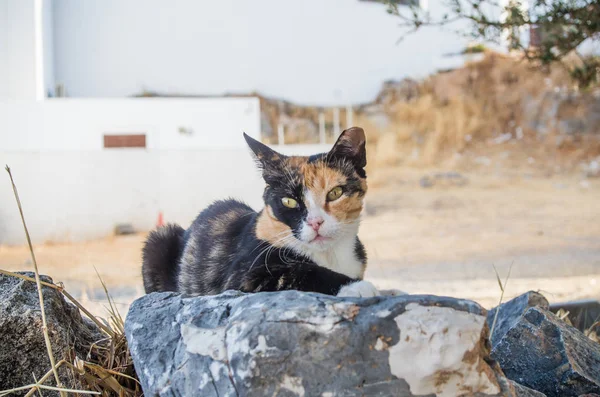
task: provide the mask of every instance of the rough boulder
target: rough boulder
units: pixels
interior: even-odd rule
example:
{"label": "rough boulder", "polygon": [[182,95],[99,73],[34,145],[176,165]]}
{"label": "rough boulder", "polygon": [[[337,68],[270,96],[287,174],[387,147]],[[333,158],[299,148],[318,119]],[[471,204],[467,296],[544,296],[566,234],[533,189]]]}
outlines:
{"label": "rough boulder", "polygon": [[343,298],[293,291],[273,293],[244,294],[230,291],[217,296],[185,298],[171,293],[154,293],[143,297],[134,302],[127,317],[126,333],[138,375],[146,396],[198,395],[207,396],[302,396],[432,396],[445,397],[461,395],[486,396],[543,396],[506,380],[498,366],[491,361],[485,310],[472,301],[431,296],[402,296],[365,299]]}
{"label": "rough boulder", "polygon": [[[36,283],[18,278],[0,274],[0,391],[35,383],[34,378],[39,379],[51,369],[42,331],[42,320]],[[83,320],[77,308],[66,302],[61,293],[49,287],[42,287],[44,303],[49,334],[56,363],[65,358],[71,363],[75,357],[85,358],[91,344],[104,338],[95,326]],[[81,384],[71,376],[69,371],[62,368],[59,372],[63,385],[70,387],[80,388]],[[41,276],[42,281],[52,283],[49,277]],[[22,272],[25,276],[36,277],[32,272]],[[44,384],[55,385],[53,377]],[[45,391],[43,395],[57,395],[59,394]]]}

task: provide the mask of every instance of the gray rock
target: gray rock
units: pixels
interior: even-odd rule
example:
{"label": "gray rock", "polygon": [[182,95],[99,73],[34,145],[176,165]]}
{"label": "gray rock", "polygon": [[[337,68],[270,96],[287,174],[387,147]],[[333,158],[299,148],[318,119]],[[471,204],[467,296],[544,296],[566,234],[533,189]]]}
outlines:
{"label": "gray rock", "polygon": [[419,183],[421,187],[426,188],[433,187],[435,183],[433,179],[429,176],[425,176],[420,178]]}
{"label": "gray rock", "polygon": [[584,176],[588,178],[596,178],[600,177],[600,157],[598,157],[588,162],[590,163],[585,163],[583,167],[584,169]]}
{"label": "gray rock", "polygon": [[547,397],[545,394],[540,392],[521,385],[513,381],[509,381],[511,386],[513,387],[515,392],[516,396],[521,397]]}
{"label": "gray rock", "polygon": [[422,177],[419,182],[422,187],[427,188],[436,185],[448,187],[449,186],[464,186],[468,183],[468,179],[461,174],[460,173],[451,171],[452,172],[442,172],[436,173],[432,175],[427,175]]}
{"label": "gray rock", "polygon": [[493,339],[492,358],[498,362],[507,377],[527,387],[543,392],[549,397],[575,397],[588,393],[600,393],[600,345],[586,337],[578,330],[562,321],[550,312],[539,307],[530,307],[501,337]]}
{"label": "gray rock", "polygon": [[[0,274],[0,391],[34,383],[34,375],[38,380],[51,368],[43,336],[41,314],[36,283]],[[91,324],[83,320],[77,308],[65,301],[61,293],[48,287],[43,287],[44,306],[50,338],[56,362],[68,357],[71,363],[75,357],[69,355],[73,353],[84,360],[92,343],[102,339],[102,334]],[[59,372],[63,385],[70,387],[81,388],[81,384],[63,367]],[[42,281],[53,282],[49,277],[41,276]],[[23,272],[26,276],[35,277],[32,272]],[[44,395],[59,395],[45,390]],[[53,377],[46,384],[55,385]]]}
{"label": "gray rock", "polygon": [[558,120],[557,126],[558,132],[563,134],[570,135],[585,133],[588,127],[585,121],[578,118],[566,118],[568,119]]}
{"label": "gray rock", "polygon": [[126,334],[136,369],[146,396],[200,395],[205,396],[298,396],[452,396],[461,395],[486,396],[539,396],[535,394],[520,394],[502,375],[497,365],[489,359],[488,329],[485,323],[485,310],[472,301],[430,296],[400,296],[365,299],[343,298],[295,291],[249,294],[229,291],[220,295],[185,298],[172,293],[154,293],[141,297],[132,304],[125,323]]}
{"label": "gray rock", "polygon": [[280,116],[280,121],[284,126],[284,136],[285,134],[284,143],[303,143],[318,142],[318,127],[316,123],[308,117],[304,118],[300,117],[291,117],[285,114]]}
{"label": "gray rock", "polygon": [[266,113],[262,106],[261,109],[261,116],[260,120],[261,124],[261,136],[270,139],[274,137],[274,130],[272,124],[271,126],[271,121],[267,112]]}
{"label": "gray rock", "polygon": [[[493,345],[502,339],[506,333],[518,323],[521,319],[523,314],[531,307],[539,307],[546,310],[549,310],[549,303],[543,295],[533,291],[529,291],[489,311],[487,317],[488,325],[491,331],[490,339]],[[496,321],[494,326],[494,318],[498,310],[498,315]]]}
{"label": "gray rock", "polygon": [[387,106],[398,103],[413,101],[419,97],[419,82],[412,79],[406,78],[400,81],[389,80],[384,82],[375,100],[375,104],[380,104]]}
{"label": "gray rock", "polygon": [[600,125],[600,98],[594,93],[586,93],[582,95],[576,92],[571,92],[551,88],[536,96],[526,95],[522,98],[523,123],[538,135],[545,135],[552,132],[569,136],[584,134],[596,134]]}
{"label": "gray rock", "polygon": [[367,104],[359,107],[357,113],[366,119],[371,124],[376,128],[383,130],[389,130],[392,124],[392,120],[390,116],[383,105],[379,104]]}
{"label": "gray rock", "polygon": [[115,225],[114,232],[115,235],[127,235],[134,234],[137,232],[136,231],[132,224],[128,223],[122,223]]}

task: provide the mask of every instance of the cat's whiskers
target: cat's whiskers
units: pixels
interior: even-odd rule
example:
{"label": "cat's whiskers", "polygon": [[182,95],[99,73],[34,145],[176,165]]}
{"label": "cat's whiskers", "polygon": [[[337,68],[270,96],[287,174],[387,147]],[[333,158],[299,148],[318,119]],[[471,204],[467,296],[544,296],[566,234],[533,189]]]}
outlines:
{"label": "cat's whiskers", "polygon": [[250,266],[250,271],[252,268],[252,267],[258,258],[260,258],[262,255],[263,254],[273,247],[278,243],[283,240],[286,236],[284,236],[284,237],[277,240],[276,240],[272,243],[268,241],[264,241],[269,245],[266,248],[260,251]]}
{"label": "cat's whiskers", "polygon": [[[293,235],[289,235],[289,239],[283,241],[283,247],[279,249],[281,250],[279,252],[280,258],[286,264],[291,264],[290,261],[289,257],[286,255],[291,251],[297,251],[297,253],[302,254],[301,250],[297,250],[300,246],[300,242]],[[283,255],[283,258],[280,256]]]}
{"label": "cat's whiskers", "polygon": [[269,244],[267,247],[260,252],[258,254],[255,258],[251,265],[250,264],[249,271],[252,270],[253,267],[256,262],[262,255],[263,254],[272,248],[274,246]]}
{"label": "cat's whiskers", "polygon": [[[285,253],[289,248],[286,243],[286,245],[284,249],[279,249],[278,254],[280,260],[286,265],[290,265],[290,263]],[[283,258],[282,256],[283,253]]]}
{"label": "cat's whiskers", "polygon": [[291,265],[287,256],[288,252],[293,250],[297,251],[301,254],[301,249],[300,251],[301,246],[298,240],[294,238],[287,244],[283,251],[283,257],[289,261],[287,262],[283,262],[287,265]]}
{"label": "cat's whiskers", "polygon": [[[281,253],[281,249],[280,249],[274,245],[272,245],[265,255],[265,267],[271,276],[273,276],[271,272],[268,267],[268,259],[273,250],[277,248],[279,253],[280,254]],[[294,236],[290,235],[282,238],[279,242],[284,244],[284,247],[286,243],[286,239],[291,238]],[[279,254],[280,258],[281,260],[281,257]]]}
{"label": "cat's whiskers", "polygon": [[[265,255],[265,261],[268,254],[269,256],[269,251],[275,248],[279,248],[275,246],[282,242],[286,239],[293,236],[290,234],[276,240],[272,242],[268,242],[270,245],[259,253],[254,260],[251,265],[249,269],[250,270],[251,270],[258,259],[265,253],[267,253],[266,257]],[[290,233],[287,230],[283,232]]]}
{"label": "cat's whiskers", "polygon": [[[255,251],[260,247],[269,244],[271,244],[271,242],[267,241],[262,241],[248,254],[252,254]],[[278,237],[283,235],[290,232],[288,231],[290,230],[284,230],[278,233],[273,236],[274,238],[278,238]]]}
{"label": "cat's whiskers", "polygon": [[264,264],[267,271],[271,276],[272,278],[273,276],[273,275],[269,269],[268,266],[268,259],[270,255],[274,248],[274,246],[271,246],[269,250],[267,252],[265,256],[265,262]]}

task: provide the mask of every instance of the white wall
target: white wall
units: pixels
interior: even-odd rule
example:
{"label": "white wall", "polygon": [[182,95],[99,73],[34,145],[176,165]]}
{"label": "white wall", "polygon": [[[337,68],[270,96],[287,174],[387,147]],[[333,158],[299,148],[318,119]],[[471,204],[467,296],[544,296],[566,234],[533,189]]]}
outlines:
{"label": "white wall", "polygon": [[0,0],[0,99],[8,98],[26,100],[36,100],[35,46],[35,37],[34,0]]}
{"label": "white wall", "polygon": [[[231,196],[244,197],[255,205],[260,197],[261,188],[249,154],[244,148],[215,150],[173,151],[123,149],[109,151],[29,152],[25,153],[9,152],[0,152],[1,161],[10,165],[18,187],[32,239],[38,243],[48,241],[78,241],[108,236],[118,222],[132,223],[137,230],[148,230],[154,227],[159,211],[164,211],[165,221],[189,224],[202,208],[215,199]],[[0,244],[23,244],[24,240],[17,207],[8,180],[3,176],[0,188]]]}
{"label": "white wall", "polygon": [[[80,151],[103,150],[103,134],[143,133],[147,134],[147,148],[152,149],[182,149],[243,147],[242,131],[256,137],[260,136],[260,106],[257,98],[217,98],[195,99],[134,98],[110,99],[61,99],[57,98],[39,102],[21,101],[0,101],[0,151]],[[179,126],[193,130],[193,135],[184,135],[178,132]]]}
{"label": "white wall", "polygon": [[[51,241],[77,241],[98,238],[111,234],[115,225],[124,222],[133,224],[137,230],[145,231],[154,228],[159,211],[163,211],[166,222],[178,222],[186,228],[202,209],[215,200],[230,197],[241,199],[257,210],[262,207],[263,182],[248,149],[242,147],[232,148],[185,150],[144,150],[126,149],[106,151],[0,152],[0,163],[10,165],[18,187],[32,239],[36,243]],[[2,176],[0,187],[0,244],[23,244],[25,240],[18,211],[8,179]],[[306,155],[327,151],[330,147],[319,145],[274,148],[282,153]]]}
{"label": "white wall", "polygon": [[[0,164],[10,166],[17,183],[31,234],[34,242],[87,240],[109,235],[117,223],[130,222],[139,230],[148,230],[154,227],[159,211],[164,211],[165,220],[187,226],[204,207],[214,200],[231,197],[243,199],[255,208],[260,208],[263,184],[242,135],[242,130],[255,137],[260,137],[260,110],[257,98],[224,98],[220,99],[58,99],[42,101],[0,101]],[[4,173],[0,180],[0,244],[24,244],[23,231],[8,177]],[[147,149],[102,149],[102,135],[106,132],[148,132]],[[299,145],[274,148],[285,154],[312,154],[329,150],[327,145]],[[183,136],[176,131],[180,124],[195,130],[192,136]]]}
{"label": "white wall", "polygon": [[[166,93],[215,95],[230,92],[250,92],[255,90],[301,103],[325,104],[366,102],[374,98],[384,79],[425,76],[437,68],[451,66],[463,60],[444,58],[443,54],[457,52],[467,43],[450,29],[425,29],[396,44],[401,32],[396,18],[387,15],[385,5],[354,0],[262,0],[245,1],[229,0],[104,0],[100,1],[54,0],[55,77],[57,83],[64,83],[68,94],[77,97],[121,97],[139,93],[144,89]],[[440,0],[429,0],[429,7],[434,14],[442,12]]]}
{"label": "white wall", "polygon": [[0,0],[0,98],[8,98],[8,62],[7,58],[8,54],[8,39],[7,24],[8,16],[8,4],[6,1]]}
{"label": "white wall", "polygon": [[44,96],[47,96],[49,92],[54,96],[55,87],[54,76],[54,50],[53,37],[54,33],[53,22],[54,17],[53,8],[53,0],[42,0],[42,52],[43,50],[42,59],[43,71],[44,79],[43,83],[44,87]]}

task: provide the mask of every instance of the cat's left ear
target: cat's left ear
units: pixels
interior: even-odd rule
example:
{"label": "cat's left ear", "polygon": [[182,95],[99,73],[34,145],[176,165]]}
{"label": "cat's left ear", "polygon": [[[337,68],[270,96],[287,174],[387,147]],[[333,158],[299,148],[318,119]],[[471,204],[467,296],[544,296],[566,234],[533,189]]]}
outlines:
{"label": "cat's left ear", "polygon": [[256,140],[244,133],[244,137],[248,145],[263,168],[271,166],[277,163],[285,157],[285,156],[278,153],[270,148],[264,144]]}
{"label": "cat's left ear", "polygon": [[343,158],[351,161],[357,170],[363,170],[367,163],[365,144],[366,146],[366,137],[363,129],[359,127],[353,127],[343,131],[327,156],[328,159],[339,159]]}

